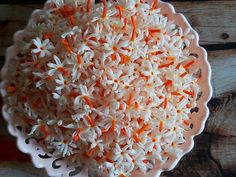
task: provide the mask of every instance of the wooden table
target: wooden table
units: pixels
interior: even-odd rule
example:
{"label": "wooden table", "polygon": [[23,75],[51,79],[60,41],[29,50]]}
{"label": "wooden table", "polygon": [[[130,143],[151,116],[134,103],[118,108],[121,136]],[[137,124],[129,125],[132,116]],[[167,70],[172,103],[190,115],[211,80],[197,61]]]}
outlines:
{"label": "wooden table", "polygon": [[[182,12],[188,19],[192,25],[200,33],[201,44],[208,50],[209,58],[212,68],[213,76],[212,81],[214,92],[214,97],[209,104],[211,114],[207,122],[205,130],[202,134],[195,139],[195,146],[193,150],[181,160],[179,164],[173,171],[163,173],[161,177],[235,177],[236,175],[236,91],[236,0],[221,1],[217,0],[181,1],[171,1],[178,12]],[[4,62],[4,55],[6,47],[12,44],[12,36],[15,31],[24,28],[31,12],[37,8],[41,8],[43,4],[44,0],[0,0],[0,65],[2,66]],[[9,135],[6,129],[6,124],[4,120],[0,118],[0,177],[43,177],[47,176],[43,169],[37,169],[32,165],[28,156],[18,151],[15,144],[15,139]]]}

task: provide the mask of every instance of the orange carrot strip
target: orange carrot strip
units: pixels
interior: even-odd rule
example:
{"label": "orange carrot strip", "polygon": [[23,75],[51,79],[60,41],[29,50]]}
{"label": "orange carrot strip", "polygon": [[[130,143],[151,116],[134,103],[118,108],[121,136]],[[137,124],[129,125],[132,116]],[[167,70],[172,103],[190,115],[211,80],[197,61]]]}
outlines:
{"label": "orange carrot strip", "polygon": [[183,66],[186,70],[188,68],[195,63],[195,61],[192,61]]}
{"label": "orange carrot strip", "polygon": [[87,0],[87,7],[86,7],[88,14],[90,12],[91,6],[91,0]]}
{"label": "orange carrot strip", "polygon": [[175,69],[179,69],[181,65],[180,62],[176,67]]}
{"label": "orange carrot strip", "polygon": [[157,8],[158,0],[154,0],[153,2],[150,10],[152,11],[156,9]]}
{"label": "orange carrot strip", "polygon": [[156,52],[151,52],[151,55],[155,55],[162,54],[164,53],[160,51],[154,51]]}
{"label": "orange carrot strip", "polygon": [[121,5],[117,5],[114,7],[118,10],[119,14],[119,17],[121,20],[122,16],[122,12],[124,11],[124,7],[120,6]]}
{"label": "orange carrot strip", "polygon": [[185,72],[181,74],[180,77],[183,78],[189,73]]}
{"label": "orange carrot strip", "polygon": [[147,107],[152,101],[152,99],[150,97],[146,102]]}
{"label": "orange carrot strip", "polygon": [[138,110],[140,106],[138,102],[135,102],[135,106],[134,106],[136,110]]}
{"label": "orange carrot strip", "polygon": [[39,128],[39,130],[43,133],[44,133],[45,136],[48,136],[49,134],[49,133],[45,126],[44,125],[40,125]]}
{"label": "orange carrot strip", "polygon": [[124,18],[124,25],[122,29],[123,30],[124,30],[125,32],[126,28],[128,22],[128,19],[126,18]]}
{"label": "orange carrot strip", "polygon": [[77,55],[77,63],[80,64],[82,63],[82,57],[79,55]]}
{"label": "orange carrot strip", "polygon": [[114,119],[112,119],[112,124],[109,130],[112,131],[114,131],[116,126],[116,120]]}
{"label": "orange carrot strip", "polygon": [[171,62],[166,64],[160,65],[158,67],[159,69],[168,67],[174,64],[174,62]]}
{"label": "orange carrot strip", "polygon": [[187,126],[191,125],[190,124],[189,122],[183,119],[183,123]]}
{"label": "orange carrot strip", "polygon": [[123,174],[120,174],[119,177],[127,177]]}
{"label": "orange carrot strip", "polygon": [[144,163],[146,164],[150,161],[146,159],[147,160],[143,160]]}
{"label": "orange carrot strip", "polygon": [[90,116],[88,115],[87,114],[86,119],[90,125],[92,127],[93,127],[95,123],[94,122]]}
{"label": "orange carrot strip", "polygon": [[149,33],[160,33],[162,31],[159,29],[149,29]]}
{"label": "orange carrot strip", "polygon": [[71,26],[75,26],[75,19],[73,15],[69,17],[69,18],[71,25]]}
{"label": "orange carrot strip", "polygon": [[61,39],[61,43],[66,46],[69,46],[69,44],[67,40],[65,39]]}
{"label": "orange carrot strip", "polygon": [[135,94],[131,93],[129,98],[127,102],[127,105],[130,106],[134,99],[134,95]]}
{"label": "orange carrot strip", "polygon": [[77,134],[75,134],[74,138],[73,136],[73,141],[77,141],[79,139],[79,135]]}
{"label": "orange carrot strip", "polygon": [[168,105],[168,99],[166,97],[164,100],[164,109],[167,109]]}
{"label": "orange carrot strip", "polygon": [[107,14],[106,0],[102,0],[103,5],[104,5],[102,17],[104,20],[106,18]]}
{"label": "orange carrot strip", "polygon": [[87,154],[90,158],[94,153],[96,148],[96,147],[91,149],[90,149]]}
{"label": "orange carrot strip", "polygon": [[165,86],[169,86],[172,85],[172,80],[167,80],[164,84]]}
{"label": "orange carrot strip", "polygon": [[6,89],[8,92],[12,92],[16,91],[16,87],[12,85],[10,85],[6,87]]}
{"label": "orange carrot strip", "polygon": [[184,90],[183,91],[183,92],[191,96],[192,98],[194,94],[194,93],[190,91]]}
{"label": "orange carrot strip", "polygon": [[126,131],[123,127],[121,130],[121,135],[125,135],[124,136],[126,135]]}
{"label": "orange carrot strip", "polygon": [[85,95],[84,97],[83,97],[87,104],[91,107],[93,107],[92,101],[91,101],[89,97]]}
{"label": "orange carrot strip", "polygon": [[175,96],[180,96],[181,94],[177,92],[172,92],[171,94]]}
{"label": "orange carrot strip", "polygon": [[185,97],[186,96],[181,96],[183,97],[180,97],[178,102],[181,102]]}
{"label": "orange carrot strip", "polygon": [[159,130],[159,132],[162,132],[164,124],[164,122],[162,121],[160,121]]}
{"label": "orange carrot strip", "polygon": [[141,134],[145,131],[151,128],[149,124],[145,124],[147,125],[143,125],[137,132],[137,134]]}
{"label": "orange carrot strip", "polygon": [[136,38],[136,21],[134,16],[131,16],[131,21],[133,28],[131,39],[131,41],[134,41]]}
{"label": "orange carrot strip", "polygon": [[72,98],[74,98],[80,95],[80,93],[79,92],[75,92],[73,91],[69,93],[71,94],[67,95]]}
{"label": "orange carrot strip", "polygon": [[133,138],[136,143],[140,142],[140,140],[137,133],[133,135]]}
{"label": "orange carrot strip", "polygon": [[69,75],[68,69],[67,71],[64,67],[58,67],[57,70],[63,74],[65,75]]}

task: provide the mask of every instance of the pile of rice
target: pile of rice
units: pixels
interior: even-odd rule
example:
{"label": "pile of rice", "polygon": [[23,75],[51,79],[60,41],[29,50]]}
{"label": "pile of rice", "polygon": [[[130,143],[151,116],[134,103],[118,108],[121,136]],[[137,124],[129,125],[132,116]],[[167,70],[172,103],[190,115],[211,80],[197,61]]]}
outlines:
{"label": "pile of rice", "polygon": [[196,96],[199,90],[197,79],[189,73],[189,69],[197,61],[194,57],[190,56],[189,45],[194,36],[190,33],[190,29],[183,30],[161,13],[158,7],[158,1],[146,2],[139,0],[122,0],[112,1],[96,4],[91,0],[49,0],[48,4],[43,13],[37,21],[32,21],[22,41],[17,41],[18,54],[8,68],[8,80],[5,86],[6,93],[5,100],[10,116],[25,126],[29,137],[36,137],[47,152],[51,152],[55,156],[61,156],[75,160],[82,165],[87,165],[101,175],[107,173],[111,176],[118,177],[128,177],[133,170],[137,169],[145,173],[157,163],[165,163],[169,157],[179,157],[182,152],[178,146],[185,142],[184,133],[189,130],[191,121],[189,117],[190,110],[196,106]]}

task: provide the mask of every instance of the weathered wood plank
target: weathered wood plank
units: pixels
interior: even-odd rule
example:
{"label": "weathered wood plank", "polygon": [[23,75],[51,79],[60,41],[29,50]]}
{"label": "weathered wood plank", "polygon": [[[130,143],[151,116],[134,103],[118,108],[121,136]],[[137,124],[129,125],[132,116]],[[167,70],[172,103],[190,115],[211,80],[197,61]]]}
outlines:
{"label": "weathered wood plank", "polygon": [[235,78],[236,72],[236,50],[228,50],[224,51],[213,51],[209,52],[209,59],[212,69],[212,84],[214,92],[214,96],[218,96],[224,93],[232,91],[236,89],[236,76]]}
{"label": "weathered wood plank", "polygon": [[10,162],[0,162],[0,176],[3,177],[48,177],[44,169],[38,169],[34,167],[32,163],[28,163]]}
{"label": "weathered wood plank", "polygon": [[203,134],[195,138],[195,146],[193,150],[183,158],[177,167],[172,171],[168,172],[164,172],[161,176],[162,177],[213,177],[224,177],[219,166],[218,165],[211,157],[209,152],[211,135],[204,133]]}
{"label": "weathered wood plank", "polygon": [[235,177],[236,175],[236,162],[235,164],[236,158],[236,150],[235,152],[236,146],[236,137],[230,137],[218,136],[214,136],[212,137],[211,150],[211,154],[214,159],[220,164],[224,173],[224,176],[229,177]]}
{"label": "weathered wood plank", "polygon": [[205,130],[210,133],[211,133],[224,136],[235,136],[236,138],[236,118],[235,120],[236,114],[236,109],[235,111],[236,103],[236,93],[230,93],[221,97],[212,99],[209,104],[208,104],[211,111],[211,114],[207,122]]}
{"label": "weathered wood plank", "polygon": [[[202,2],[200,1],[192,2],[188,2],[180,1],[178,2],[172,2],[176,8],[178,12],[182,12],[188,19],[195,29],[199,32],[202,45],[207,44],[215,44],[232,42],[236,42],[236,1],[206,1]],[[12,36],[14,32],[25,27],[27,21],[32,11],[36,8],[42,8],[42,3],[37,5],[0,5],[0,38],[2,39],[0,43],[0,56],[3,56],[6,47],[12,44]]]}

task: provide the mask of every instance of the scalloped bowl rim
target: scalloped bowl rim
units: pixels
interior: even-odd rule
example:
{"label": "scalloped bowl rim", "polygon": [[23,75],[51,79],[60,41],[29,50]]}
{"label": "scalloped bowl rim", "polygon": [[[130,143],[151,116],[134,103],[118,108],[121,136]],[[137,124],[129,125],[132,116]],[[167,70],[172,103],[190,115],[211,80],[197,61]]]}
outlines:
{"label": "scalloped bowl rim", "polygon": [[[174,20],[177,25],[182,22],[183,24],[179,26],[182,28],[190,27],[192,33],[195,35],[195,39],[191,41],[194,49],[199,52],[202,56],[199,60],[203,60],[202,61],[205,67],[205,73],[208,77],[204,79],[205,83],[205,91],[204,89],[205,98],[202,105],[204,110],[201,122],[199,123],[201,124],[195,132],[186,136],[186,143],[184,143],[185,147],[183,153],[177,158],[169,160],[168,163],[163,165],[164,166],[159,166],[153,169],[145,175],[152,177],[156,177],[160,176],[161,172],[166,171],[172,170],[177,164],[182,157],[186,154],[193,148],[194,144],[193,138],[201,133],[204,129],[206,121],[209,115],[209,110],[207,104],[212,96],[211,75],[211,68],[209,63],[207,59],[207,54],[206,50],[199,45],[199,36],[197,32],[193,29],[183,14],[176,12],[173,6],[169,3],[159,1],[159,7],[167,13],[169,18],[170,15],[173,21]],[[2,111],[3,117],[8,123],[8,129],[9,133],[17,138],[17,146],[21,151],[30,155],[33,163],[35,167],[40,168],[45,168],[47,173],[52,176],[61,175],[61,172],[57,172],[49,166],[41,161],[37,156],[37,154],[32,148],[30,149],[26,146],[24,144],[21,140],[24,139],[22,135],[15,130],[11,122],[11,118],[5,110],[7,106],[3,104]],[[23,30],[17,31],[14,35],[14,45],[9,47],[6,51],[6,60],[4,65],[1,71],[1,78],[3,78],[6,74],[7,69],[7,65],[11,58],[15,54],[17,49],[15,44],[21,34],[28,31],[26,31],[34,16],[43,11],[36,8],[32,13],[29,19],[28,25]],[[139,177],[144,176],[137,170],[132,173],[132,177],[133,176]],[[1,84],[1,95],[3,96],[6,94],[2,88],[4,84],[4,79],[2,79]],[[84,170],[83,174],[88,174]],[[83,175],[79,175],[79,177],[83,177]],[[47,4],[46,1],[44,8]]]}

